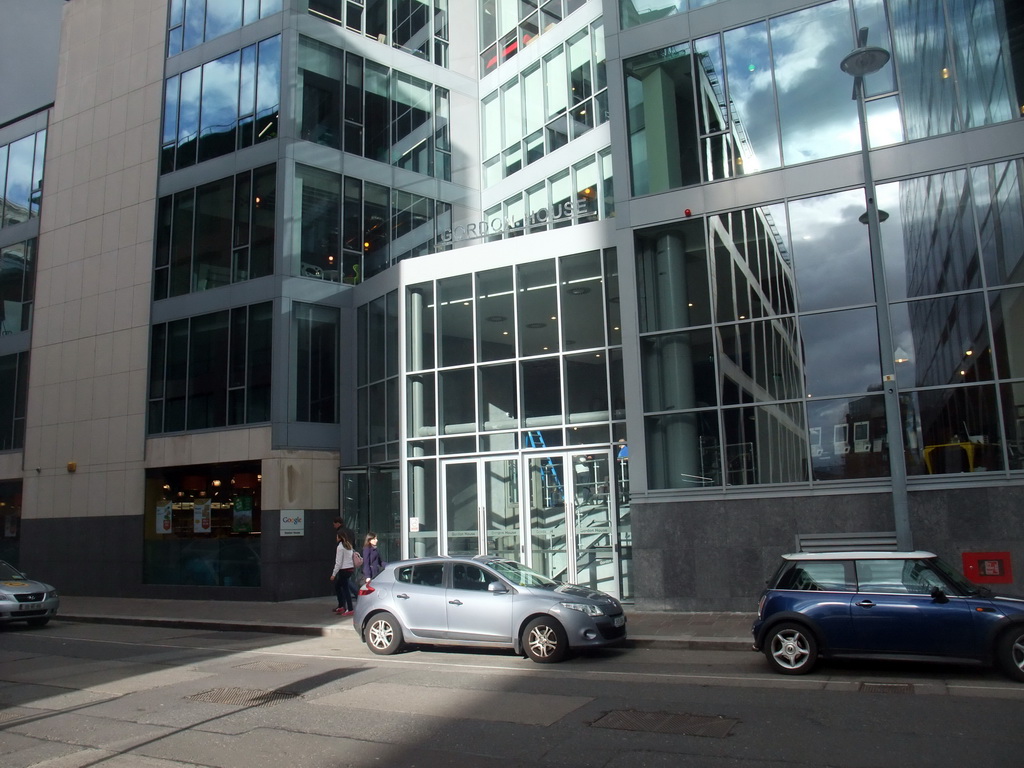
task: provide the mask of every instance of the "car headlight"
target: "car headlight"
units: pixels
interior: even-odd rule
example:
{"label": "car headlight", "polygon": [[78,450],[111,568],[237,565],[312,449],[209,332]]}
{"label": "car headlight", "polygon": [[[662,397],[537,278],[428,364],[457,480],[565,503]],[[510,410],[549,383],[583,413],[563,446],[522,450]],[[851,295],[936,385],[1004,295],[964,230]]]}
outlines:
{"label": "car headlight", "polygon": [[44,599],[58,598],[59,596],[58,592],[57,590],[53,590],[45,594]]}
{"label": "car headlight", "polygon": [[602,608],[596,605],[580,603],[562,602],[561,606],[568,609],[582,612],[590,616],[601,616],[605,614]]}
{"label": "car headlight", "polygon": [[0,600],[6,600],[10,601],[15,599],[13,595],[0,590]]}

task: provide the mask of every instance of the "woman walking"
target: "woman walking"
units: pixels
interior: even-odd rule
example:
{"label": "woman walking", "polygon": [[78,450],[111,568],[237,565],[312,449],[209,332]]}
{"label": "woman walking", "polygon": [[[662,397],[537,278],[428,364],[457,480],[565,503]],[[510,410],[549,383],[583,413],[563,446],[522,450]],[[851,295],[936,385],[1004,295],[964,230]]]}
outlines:
{"label": "woman walking", "polygon": [[378,549],[378,538],[376,533],[371,532],[366,535],[362,554],[363,558],[363,574],[366,582],[368,582],[382,571],[388,563],[384,562]]}
{"label": "woman walking", "polygon": [[331,577],[339,606],[333,611],[343,616],[352,615],[353,611],[352,597],[348,585],[354,570],[352,545],[340,531],[336,535],[337,545],[335,562]]}

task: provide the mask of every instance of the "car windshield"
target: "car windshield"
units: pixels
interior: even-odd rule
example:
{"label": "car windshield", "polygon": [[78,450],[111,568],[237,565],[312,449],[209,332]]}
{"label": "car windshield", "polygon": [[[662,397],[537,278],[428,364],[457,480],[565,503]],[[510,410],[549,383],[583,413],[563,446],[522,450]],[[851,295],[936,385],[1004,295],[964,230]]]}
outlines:
{"label": "car windshield", "polygon": [[522,564],[512,561],[501,560],[488,563],[494,570],[517,586],[550,589],[554,589],[561,585],[549,578],[533,571]]}
{"label": "car windshield", "polygon": [[989,588],[972,583],[966,577],[940,558],[936,557],[925,561],[931,564],[934,569],[940,572],[945,579],[953,584],[953,586],[964,594],[969,595],[991,595],[991,591]]}
{"label": "car windshield", "polygon": [[23,579],[24,575],[12,566],[3,561],[0,561],[0,580],[19,579]]}

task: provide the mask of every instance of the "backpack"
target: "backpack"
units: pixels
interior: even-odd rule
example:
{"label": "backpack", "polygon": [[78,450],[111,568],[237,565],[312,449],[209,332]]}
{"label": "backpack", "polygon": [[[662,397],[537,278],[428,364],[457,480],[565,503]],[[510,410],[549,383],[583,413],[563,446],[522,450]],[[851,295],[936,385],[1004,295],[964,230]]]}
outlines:
{"label": "backpack", "polygon": [[353,565],[355,569],[361,568],[363,564],[363,558],[361,554],[353,549]]}

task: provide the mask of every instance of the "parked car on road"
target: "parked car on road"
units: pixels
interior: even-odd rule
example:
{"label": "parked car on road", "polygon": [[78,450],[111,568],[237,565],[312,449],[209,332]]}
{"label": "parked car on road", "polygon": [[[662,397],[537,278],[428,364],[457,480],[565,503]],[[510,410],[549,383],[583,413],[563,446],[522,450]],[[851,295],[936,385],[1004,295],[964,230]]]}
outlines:
{"label": "parked car on road", "polygon": [[767,585],[758,603],[758,616],[752,627],[754,650],[763,652],[773,669],[784,674],[804,674],[813,670],[819,658],[864,657],[953,661],[996,665],[1012,678],[1024,683],[1024,598],[996,595],[989,588],[972,583],[931,552],[844,552],[787,554]]}
{"label": "parked car on road", "polygon": [[31,579],[25,574],[4,561],[0,561],[0,622],[24,621],[33,626],[43,626],[56,615],[60,603],[58,594],[55,588],[49,584]]}
{"label": "parked car on road", "polygon": [[558,583],[514,561],[487,556],[423,558],[392,563],[360,591],[353,619],[354,627],[373,653],[393,654],[407,644],[511,648],[539,663],[558,662],[572,649],[593,648],[619,643],[626,637],[626,619],[620,602],[608,594],[582,587]]}

